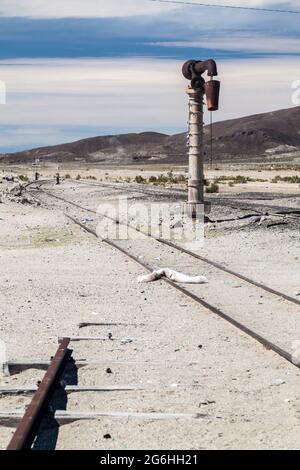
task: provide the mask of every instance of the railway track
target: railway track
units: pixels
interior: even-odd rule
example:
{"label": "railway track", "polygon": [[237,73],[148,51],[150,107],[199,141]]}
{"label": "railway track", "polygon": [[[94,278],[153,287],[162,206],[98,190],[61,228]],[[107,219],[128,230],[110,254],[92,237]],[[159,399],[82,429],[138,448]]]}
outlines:
{"label": "railway track", "polygon": [[[248,326],[245,322],[241,321],[225,311],[223,308],[204,299],[202,294],[195,293],[191,287],[187,288],[173,282],[165,278],[164,281],[175,289],[191,299],[214,314],[228,322],[235,327],[261,344],[267,349],[273,351],[294,365],[298,366],[293,359],[293,351],[283,347],[276,341],[270,340],[265,334],[261,334],[255,329]],[[263,291],[269,294],[269,299],[277,299],[277,302],[283,301],[290,305],[291,313],[300,325],[300,313],[299,309],[300,301],[254,280],[246,277],[206,258],[202,257],[167,240],[153,238],[149,235],[144,233],[145,237],[154,241],[159,244],[177,251],[180,254],[185,255],[190,259],[198,260],[227,276],[233,277],[249,285],[258,292]],[[150,263],[141,260],[141,257],[134,255],[134,249],[130,249],[125,245],[115,241],[103,239],[102,242],[107,244],[121,252],[148,271],[149,273],[155,268]],[[92,209],[84,207],[71,201],[43,190],[42,193],[52,198],[60,201],[69,206],[73,206],[83,211],[97,214]],[[64,214],[74,223],[87,232],[98,238],[96,230],[82,223],[76,218],[68,214]],[[270,312],[270,321],[274,322],[273,312]],[[277,303],[277,308],[282,309],[282,304]],[[266,318],[262,317],[262,322],[266,322]],[[269,330],[265,324],[265,331]],[[251,311],[255,311],[254,305]],[[289,344],[293,341],[292,337]],[[279,311],[278,315],[281,315]]]}
{"label": "railway track", "polygon": [[[140,230],[138,231],[147,237],[154,239],[161,244],[166,245],[190,256],[216,268],[226,273],[250,284],[255,286],[295,304],[300,306],[300,300],[285,294],[269,287],[250,278],[240,274],[224,266],[209,259],[199,255],[189,250],[185,249],[170,241],[160,238],[155,238],[147,233]],[[91,213],[95,215],[99,215],[99,213],[89,208],[83,206],[60,196],[52,194],[47,191],[42,190],[44,194],[54,198],[60,200],[65,203],[73,206],[86,212]],[[122,222],[116,220],[106,216],[108,218],[121,225],[122,225]],[[131,228],[130,224],[126,223],[125,225],[130,228]]]}
{"label": "railway track", "polygon": [[[115,364],[119,366],[138,365],[135,361],[131,363],[111,360],[99,361],[76,360],[72,356],[72,352],[69,348],[70,342],[95,341],[99,342],[116,340],[110,336],[106,337],[75,337],[61,338],[58,350],[53,360],[29,360],[11,361],[4,364],[4,371],[7,375],[12,374],[21,374],[28,369],[46,370],[46,374],[38,385],[25,383],[20,385],[0,387],[0,396],[23,396],[34,395],[24,414],[19,409],[0,412],[0,422],[8,427],[20,422],[8,447],[9,450],[31,449],[39,433],[40,427],[45,420],[53,427],[76,421],[84,421],[97,420],[101,418],[117,419],[130,418],[145,420],[198,420],[207,419],[208,415],[204,413],[173,413],[160,411],[151,413],[125,410],[119,411],[112,410],[96,411],[70,411],[57,407],[53,402],[55,395],[58,391],[66,395],[79,393],[86,394],[120,393],[129,394],[147,390],[150,385],[129,383],[124,385],[117,384],[79,385],[68,381],[68,368],[77,370],[94,366],[110,369]],[[205,295],[164,279],[167,284],[215,315],[223,319],[248,336],[294,365],[298,367],[294,362],[293,352],[274,341],[230,315],[222,308],[205,299]],[[240,280],[248,284],[255,289],[262,290],[273,297],[292,306],[296,315],[296,309],[300,303],[298,299],[295,299],[246,277],[214,262],[182,248],[167,240],[153,239],[146,234],[143,235],[167,249],[171,249],[183,255],[208,265],[224,274]],[[142,261],[126,243],[120,244],[107,239],[101,241],[121,252],[147,271],[153,271],[153,266],[148,262]],[[86,212],[96,213],[95,211],[41,189],[41,194]],[[93,228],[82,223],[70,214],[65,214],[71,221],[90,234],[98,238],[96,232]],[[107,323],[80,323],[79,328],[107,326]],[[156,393],[172,388],[174,384],[162,384],[154,387]],[[195,386],[191,384],[183,384],[182,388],[190,393]],[[169,367],[165,361],[155,363],[152,367]],[[115,326],[120,324],[116,323],[108,326]]]}
{"label": "railway track", "polygon": [[[226,196],[226,197],[215,196],[211,197],[208,193],[206,196],[207,200],[213,204],[223,206],[230,206],[234,209],[245,210],[251,210],[261,215],[269,215],[282,218],[282,217],[289,218],[296,220],[300,220],[300,209],[282,206],[263,204],[259,202],[252,202],[243,196],[243,199]],[[108,188],[120,192],[126,192],[130,194],[134,193],[139,194],[143,194],[147,196],[154,196],[163,199],[169,199],[186,200],[186,191],[182,189],[172,189],[160,187],[159,188],[149,187],[144,187],[142,184],[138,185],[130,184],[130,188],[121,184],[105,183],[99,183],[87,181],[79,181],[75,180],[74,182],[79,185],[83,185],[93,187],[98,187],[103,189]],[[274,196],[264,199],[273,201],[279,198]],[[279,199],[286,199],[289,197],[285,195]]]}
{"label": "railway track", "polygon": [[36,436],[44,416],[48,412],[48,408],[56,388],[58,387],[59,381],[62,375],[66,365],[66,362],[70,359],[72,351],[68,348],[70,341],[68,338],[64,338],[61,343],[45,375],[33,397],[20,422],[6,450],[21,450],[30,449]]}
{"label": "railway track", "polygon": [[[158,384],[140,383],[134,384],[104,383],[80,386],[78,370],[82,369],[97,368],[104,369],[108,375],[112,373],[110,368],[121,367],[131,367],[161,368],[165,370],[177,366],[186,368],[195,364],[194,362],[180,363],[161,361],[150,362],[110,360],[100,361],[76,360],[73,356],[73,349],[69,349],[72,342],[88,342],[92,339],[88,337],[66,337],[58,339],[59,345],[56,353],[52,359],[48,361],[39,359],[23,361],[10,361],[2,365],[6,377],[20,375],[28,370],[46,370],[44,377],[35,384],[22,384],[0,387],[0,397],[14,397],[20,401],[20,397],[26,398],[33,395],[28,405],[24,402],[25,412],[20,411],[19,407],[0,412],[0,422],[3,427],[17,427],[6,449],[10,451],[37,449],[42,450],[48,448],[44,439],[39,437],[45,429],[52,430],[55,436],[53,450],[55,446],[59,427],[63,425],[78,422],[98,420],[102,418],[117,419],[133,419],[145,421],[178,420],[197,420],[206,418],[206,414],[194,412],[177,412],[161,411],[142,412],[129,409],[120,411],[107,409],[94,411],[67,410],[68,396],[72,394],[99,396],[100,401],[103,394],[132,394],[153,392],[162,394],[180,391],[184,392],[198,389],[197,384]],[[110,337],[104,338],[92,338],[101,341],[116,341]]]}

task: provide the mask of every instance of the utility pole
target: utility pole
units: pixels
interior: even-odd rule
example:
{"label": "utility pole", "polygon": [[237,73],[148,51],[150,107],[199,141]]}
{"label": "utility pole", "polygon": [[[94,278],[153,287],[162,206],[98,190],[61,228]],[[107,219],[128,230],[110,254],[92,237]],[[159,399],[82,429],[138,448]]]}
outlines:
{"label": "utility pole", "polygon": [[[188,200],[185,206],[187,214],[196,219],[203,214],[203,208],[205,213],[209,213],[210,205],[204,201],[204,132],[203,111],[204,97],[206,94],[208,110],[213,111],[218,109],[220,82],[212,79],[218,74],[216,64],[214,60],[201,61],[189,60],[183,65],[182,72],[184,77],[191,81],[188,87],[187,92],[189,99],[189,128],[188,143],[189,165],[188,194]],[[212,78],[207,83],[202,76],[205,71]]]}

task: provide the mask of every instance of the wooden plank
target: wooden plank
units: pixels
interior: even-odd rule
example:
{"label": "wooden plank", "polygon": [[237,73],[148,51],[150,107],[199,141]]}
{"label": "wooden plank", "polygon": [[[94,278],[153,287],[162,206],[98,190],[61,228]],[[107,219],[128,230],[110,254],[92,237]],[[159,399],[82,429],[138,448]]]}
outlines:
{"label": "wooden plank", "polygon": [[[70,341],[72,342],[89,341],[111,341],[113,340],[107,337],[83,337],[77,336],[79,337],[70,337]],[[58,340],[59,344],[62,340],[59,336]]]}
{"label": "wooden plank", "polygon": [[[77,336],[75,337],[70,337],[70,341],[72,342],[91,341],[117,341],[122,343],[123,342],[127,344],[128,343],[129,344],[137,340],[133,338],[127,338],[131,340],[130,341],[126,341],[127,339],[126,337],[122,338],[108,337],[91,337]],[[58,338],[58,342],[61,342],[62,338]],[[145,340],[143,341],[148,341],[146,340]]]}
{"label": "wooden plank", "polygon": [[[56,410],[54,417],[59,424],[64,424],[82,420],[96,420],[107,417],[111,418],[126,419],[131,418],[145,420],[188,420],[211,419],[211,416],[207,414],[195,413],[179,413],[149,412],[151,413],[143,412],[127,412],[129,411],[121,412],[108,411],[88,412],[76,412],[60,410]],[[0,423],[11,423],[16,420],[21,419],[23,415],[21,411],[0,411]]]}
{"label": "wooden plank", "polygon": [[[122,361],[106,359],[108,360],[96,361],[76,360],[75,365],[78,369],[85,367],[110,366],[137,366],[142,365],[146,367],[167,367],[165,368],[174,367],[187,367],[197,365],[200,363],[198,361],[188,362],[157,361]],[[51,362],[50,360],[37,359],[25,360],[19,360],[15,359],[2,364],[2,370],[4,375],[8,376],[30,369],[46,370],[49,366]]]}
{"label": "wooden plank", "polygon": [[79,323],[78,327],[81,329],[82,328],[93,326],[97,327],[108,326],[145,326],[145,324],[143,323],[112,323],[94,322],[81,322],[83,323]]}
{"label": "wooden plank", "polygon": [[[178,389],[187,388],[191,389],[194,388],[199,388],[199,384],[156,384],[137,384],[121,385],[123,384],[107,385],[106,384],[95,386],[65,386],[64,389],[67,393],[92,392],[119,391],[132,391],[143,390],[164,389],[169,388],[174,390]],[[14,395],[30,393],[33,393],[39,388],[35,385],[26,385],[24,386],[17,385],[13,386],[0,387],[0,395]]]}

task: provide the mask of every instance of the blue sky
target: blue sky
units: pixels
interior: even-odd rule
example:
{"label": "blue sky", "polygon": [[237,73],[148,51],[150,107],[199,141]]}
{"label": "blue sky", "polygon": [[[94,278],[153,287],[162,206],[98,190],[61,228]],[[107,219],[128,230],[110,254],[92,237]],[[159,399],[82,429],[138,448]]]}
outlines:
{"label": "blue sky", "polygon": [[[219,65],[219,77],[222,82],[221,110],[214,115],[216,120],[225,119],[292,106],[291,97],[291,83],[300,79],[299,61],[300,51],[300,15],[256,12],[161,4],[140,0],[51,0],[0,0],[0,81],[6,85],[6,105],[0,104],[0,153],[69,141],[101,134],[153,130],[171,133],[184,131],[186,126],[186,82],[181,75],[182,61],[192,58],[215,58]],[[247,0],[247,6],[293,9],[300,10],[300,1]],[[245,5],[244,1],[230,0],[214,0],[215,4]]]}

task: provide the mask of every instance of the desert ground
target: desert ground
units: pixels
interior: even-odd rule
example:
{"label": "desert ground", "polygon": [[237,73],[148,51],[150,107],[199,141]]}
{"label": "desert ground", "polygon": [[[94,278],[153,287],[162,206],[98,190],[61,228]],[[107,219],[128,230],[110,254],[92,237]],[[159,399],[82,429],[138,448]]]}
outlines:
{"label": "desert ground", "polygon": [[[180,205],[186,200],[185,183],[168,181],[161,184],[137,183],[136,177],[168,176],[170,169],[161,167],[96,168],[85,167],[39,168],[41,183],[32,185],[19,195],[20,175],[32,178],[33,168],[1,168],[2,175],[15,174],[15,183],[3,180],[0,186],[0,282],[2,362],[14,360],[49,359],[57,349],[58,336],[105,337],[105,341],[88,340],[71,343],[75,360],[86,360],[90,365],[77,371],[76,383],[83,385],[136,385],[135,390],[73,393],[64,398],[64,410],[82,412],[108,412],[153,413],[153,419],[134,416],[104,416],[96,419],[78,420],[55,429],[45,426],[39,432],[34,448],[80,449],[298,449],[300,445],[300,372],[296,365],[268,349],[247,334],[162,280],[140,285],[136,279],[147,272],[143,267],[120,251],[76,225],[68,215],[90,228],[97,228],[98,216],[89,212],[117,202],[119,197],[125,196],[135,203],[166,201]],[[299,184],[290,180],[300,173],[295,169],[226,167],[206,168],[206,178],[211,182],[217,181],[219,193],[205,194],[212,208],[206,219],[202,243],[188,243],[189,250],[280,292],[293,299],[300,300]],[[207,284],[187,286],[188,290],[284,350],[297,355],[300,339],[300,306],[227,274],[200,260],[141,235],[139,239],[119,240],[118,246],[154,268],[167,267],[191,275],[206,275]],[[17,374],[1,377],[0,388],[35,383],[44,375],[42,370],[30,369]],[[0,394],[0,412],[9,411],[22,412],[32,396],[21,393],[15,396]],[[14,431],[12,427],[0,425],[0,449],[6,448]],[[110,326],[78,328],[81,322],[117,323]],[[157,421],[155,413],[182,414]],[[173,176],[186,174],[183,167],[173,167]],[[55,185],[54,175],[59,170],[62,184]],[[235,178],[239,175],[250,179],[242,184]],[[186,249],[186,241],[177,244]]]}

